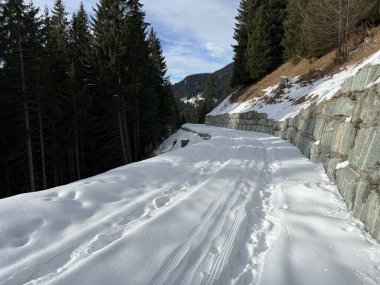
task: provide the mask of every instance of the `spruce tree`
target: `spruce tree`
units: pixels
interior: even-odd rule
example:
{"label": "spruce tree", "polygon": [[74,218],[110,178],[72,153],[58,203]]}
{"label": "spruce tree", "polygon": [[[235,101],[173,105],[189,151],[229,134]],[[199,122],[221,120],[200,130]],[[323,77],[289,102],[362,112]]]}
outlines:
{"label": "spruce tree", "polygon": [[[9,133],[3,132],[4,137],[3,143],[9,142],[13,142],[6,159],[5,176],[7,192],[16,193],[11,189],[15,187],[23,191],[34,191],[37,189],[36,180],[36,159],[35,150],[33,147],[33,134],[34,130],[33,121],[33,106],[35,98],[37,65],[40,57],[40,51],[42,47],[40,41],[40,22],[37,16],[40,11],[31,4],[26,5],[22,0],[6,1],[1,4],[0,20],[1,50],[0,58],[1,64],[1,73],[4,84],[2,88],[3,103],[5,103],[5,108],[11,108],[12,112],[4,110],[8,117],[6,121],[13,122],[12,129]],[[19,167],[20,164],[26,165],[26,168]],[[14,179],[17,175],[20,179]]]}
{"label": "spruce tree", "polygon": [[236,19],[237,23],[235,29],[234,38],[238,44],[233,45],[234,53],[234,64],[232,76],[231,81],[231,86],[234,87],[244,84],[250,81],[250,75],[246,66],[246,54],[248,42],[248,31],[247,29],[248,15],[250,0],[241,0],[240,5]]}
{"label": "spruce tree", "polygon": [[91,105],[89,90],[87,85],[90,80],[88,67],[89,63],[89,52],[91,45],[91,36],[89,28],[89,21],[82,2],[77,13],[74,13],[70,29],[70,52],[71,62],[69,70],[68,91],[69,102],[71,103],[71,107],[68,113],[68,121],[73,122],[70,127],[72,134],[72,142],[74,151],[76,176],[79,180],[84,172],[84,162],[83,160],[85,155],[84,150],[79,146],[85,144],[84,139],[84,135],[87,130],[85,126],[89,126],[89,116],[88,116]]}
{"label": "spruce tree", "polygon": [[127,119],[127,102],[129,105],[130,96],[126,91],[127,77],[126,73],[128,69],[126,65],[128,60],[127,51],[127,27],[126,23],[127,5],[126,1],[120,0],[102,0],[96,5],[93,29],[94,37],[94,64],[96,71],[97,82],[96,105],[94,111],[97,115],[98,129],[100,133],[96,135],[101,138],[98,143],[104,152],[108,153],[106,160],[108,165],[112,167],[132,162],[132,157],[130,135],[130,125]]}
{"label": "spruce tree", "polygon": [[284,21],[284,37],[282,43],[284,47],[284,57],[285,59],[293,61],[294,63],[298,62],[301,58],[309,56],[307,54],[305,39],[304,19],[306,11],[308,0],[288,0],[287,9],[286,7],[287,15]]}
{"label": "spruce tree", "polygon": [[171,89],[171,85],[169,79],[166,75],[167,71],[167,66],[163,54],[160,41],[152,28],[150,31],[148,40],[149,44],[150,54],[150,58],[152,62],[155,69],[155,73],[157,82],[158,83],[157,90],[159,102],[158,111],[158,119],[160,123],[160,129],[161,133],[165,136],[170,135],[175,128],[178,120],[177,115],[177,103],[175,99]]}
{"label": "spruce tree", "polygon": [[200,122],[203,123],[205,122],[206,115],[211,112],[214,107],[214,99],[216,96],[216,83],[213,74],[210,74],[210,75],[207,80],[204,92],[204,103],[203,101],[200,117]]}
{"label": "spruce tree", "polygon": [[127,6],[128,10],[126,18],[127,38],[127,54],[128,58],[127,65],[127,88],[132,100],[132,104],[134,108],[133,120],[134,124],[134,156],[135,160],[139,160],[141,156],[142,152],[141,146],[151,144],[159,135],[157,120],[158,110],[158,96],[153,82],[155,77],[154,67],[149,57],[150,53],[149,46],[147,39],[146,29],[148,25],[145,21],[145,14],[142,9],[142,4],[137,0],[127,0]]}
{"label": "spruce tree", "polygon": [[269,0],[267,1],[253,1],[249,7],[248,37],[247,58],[247,67],[250,73],[251,80],[257,81],[270,72],[283,61],[283,47],[281,44],[284,34],[283,21],[285,17],[286,0]]}

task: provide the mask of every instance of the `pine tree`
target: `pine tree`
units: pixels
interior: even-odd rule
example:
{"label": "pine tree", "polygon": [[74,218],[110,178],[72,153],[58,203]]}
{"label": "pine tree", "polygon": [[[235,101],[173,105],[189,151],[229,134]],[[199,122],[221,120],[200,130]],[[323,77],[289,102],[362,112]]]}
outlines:
{"label": "pine tree", "polygon": [[283,48],[281,44],[284,35],[283,22],[285,16],[286,0],[270,0],[266,1],[254,1],[249,7],[248,35],[247,58],[247,67],[250,73],[251,80],[256,81],[260,79],[282,63],[283,59]]}
{"label": "pine tree", "polygon": [[53,9],[52,10],[51,24],[53,41],[55,46],[53,47],[63,54],[67,51],[68,43],[68,34],[69,22],[67,18],[68,13],[66,11],[62,0],[55,0]]}
{"label": "pine tree", "polygon": [[214,99],[216,96],[216,83],[213,74],[210,74],[206,83],[205,89],[204,92],[204,100],[200,114],[200,122],[203,123],[205,122],[206,115],[211,112],[214,106]]}
{"label": "pine tree", "polygon": [[158,82],[157,91],[159,97],[158,118],[160,125],[160,132],[165,136],[170,135],[176,127],[178,119],[177,116],[177,103],[175,99],[171,89],[171,85],[169,79],[166,75],[167,71],[167,66],[163,54],[160,42],[152,27],[150,31],[148,40],[149,44],[150,54],[150,58],[152,62],[155,69],[157,84]]}
{"label": "pine tree", "polygon": [[290,60],[296,63],[303,57],[308,57],[306,46],[305,37],[305,30],[304,21],[308,0],[288,0],[287,9],[287,15],[284,21],[284,37],[282,43],[284,47],[284,55],[285,59]]}
{"label": "pine tree", "polygon": [[[2,77],[6,84],[3,88],[3,92],[5,108],[12,108],[13,112],[6,111],[8,121],[13,122],[12,131],[2,133],[7,137],[3,139],[3,143],[15,142],[11,147],[10,151],[5,159],[7,164],[5,168],[5,177],[7,192],[15,193],[12,188],[34,191],[37,189],[36,182],[36,157],[32,142],[33,132],[33,116],[32,112],[36,87],[35,81],[37,72],[36,67],[39,61],[41,48],[40,41],[40,22],[37,16],[40,11],[31,4],[25,5],[22,0],[15,1],[7,1],[1,4],[0,22],[1,46],[2,51],[0,56]],[[27,165],[27,169],[18,166],[21,163]],[[27,177],[28,183],[24,184],[23,177]],[[20,178],[12,180],[13,175],[17,175]],[[28,176],[23,175],[24,169]]]}
{"label": "pine tree", "polygon": [[231,81],[231,86],[234,87],[244,84],[250,81],[250,75],[246,67],[246,54],[248,42],[248,34],[247,27],[249,4],[249,0],[241,0],[240,5],[236,19],[237,23],[235,29],[234,38],[238,44],[233,45],[234,53],[234,64],[232,76]]}
{"label": "pine tree", "polygon": [[142,4],[137,0],[127,0],[127,6],[128,10],[126,19],[127,35],[127,54],[128,58],[127,67],[127,84],[128,92],[131,96],[132,102],[131,102],[134,107],[134,156],[135,160],[139,160],[141,156],[141,145],[145,145],[150,144],[153,140],[157,139],[158,133],[158,125],[156,119],[158,112],[158,99],[154,84],[151,83],[155,76],[154,67],[149,57],[150,52],[147,38],[146,29],[148,25],[145,21],[145,14],[142,10]]}
{"label": "pine tree", "polygon": [[[126,21],[127,5],[126,1],[120,0],[102,0],[96,5],[93,29],[94,37],[94,63],[98,81],[96,82],[97,88],[95,112],[97,114],[100,133],[96,135],[103,138],[98,142],[103,150],[108,153],[107,164],[112,167],[132,162],[132,158],[130,136],[130,126],[127,119],[127,101],[129,101],[129,94],[125,93],[127,65],[127,28]],[[122,152],[122,157],[118,154]]]}
{"label": "pine tree", "polygon": [[70,42],[71,62],[69,72],[68,71],[69,77],[68,85],[69,95],[71,106],[71,112],[69,112],[68,120],[72,122],[72,132],[75,157],[75,166],[77,179],[80,179],[84,171],[84,163],[83,159],[84,155],[83,148],[79,147],[84,145],[84,140],[83,135],[86,131],[85,125],[89,125],[88,122],[89,119],[88,114],[91,106],[89,90],[87,85],[90,80],[89,77],[89,69],[87,68],[89,64],[89,50],[91,46],[91,37],[88,18],[84,8],[83,2],[81,2],[80,7],[77,13],[74,13],[70,30]]}
{"label": "pine tree", "polygon": [[[114,0],[101,0],[97,6],[94,23],[91,27],[82,2],[70,23],[62,0],[56,0],[50,16],[48,8],[42,14],[31,4],[24,4],[23,0],[0,1],[0,149],[0,198],[24,192],[45,189],[81,179],[139,159],[154,147],[162,136],[171,132],[176,125],[177,108],[166,73],[167,69],[159,39],[153,31],[147,39],[145,17],[140,1]],[[156,119],[162,115],[162,121]]]}
{"label": "pine tree", "polygon": [[281,44],[284,33],[283,21],[287,12],[285,12],[287,0],[242,0],[240,5],[234,37],[238,44],[234,46],[235,57],[234,55],[234,68],[231,83],[232,87],[256,81],[260,79],[266,74],[271,71],[283,61],[283,47]]}

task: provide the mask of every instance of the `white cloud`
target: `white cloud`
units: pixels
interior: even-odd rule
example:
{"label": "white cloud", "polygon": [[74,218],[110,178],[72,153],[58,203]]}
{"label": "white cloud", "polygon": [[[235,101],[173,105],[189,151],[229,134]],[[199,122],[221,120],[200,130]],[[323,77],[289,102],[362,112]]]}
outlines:
{"label": "white cloud", "polygon": [[211,56],[217,58],[224,58],[229,56],[231,51],[231,48],[229,49],[224,48],[217,45],[213,43],[207,43],[206,46],[207,50],[209,51]]}

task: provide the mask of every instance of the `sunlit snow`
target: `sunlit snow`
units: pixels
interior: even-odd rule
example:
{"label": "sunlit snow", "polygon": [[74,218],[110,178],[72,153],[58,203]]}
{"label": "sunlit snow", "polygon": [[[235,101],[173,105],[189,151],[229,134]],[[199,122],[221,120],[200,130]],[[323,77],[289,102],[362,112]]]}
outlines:
{"label": "sunlit snow", "polygon": [[[269,135],[196,125],[185,125],[188,129],[211,135],[211,139],[204,140],[191,133],[179,132],[166,141],[160,151],[165,153],[151,159],[119,168],[100,175],[61,187],[0,200],[0,285],[33,284],[87,285],[102,284],[112,285],[129,284],[137,285],[156,284],[274,284],[291,285],[380,284],[380,247],[364,230],[364,225],[350,215],[335,186],[327,179],[322,166],[311,163],[291,144]],[[173,147],[173,140],[189,139],[191,144],[184,148]]]}
{"label": "sunlit snow", "polygon": [[[251,111],[256,111],[260,113],[267,113],[269,118],[272,119],[282,121],[288,118],[294,117],[302,109],[307,107],[312,103],[320,103],[325,100],[329,100],[341,89],[342,85],[346,79],[353,76],[359,72],[359,70],[368,65],[376,65],[380,64],[380,51],[359,63],[349,66],[345,69],[333,75],[324,77],[309,84],[305,85],[300,82],[298,76],[290,79],[289,86],[283,90],[285,99],[275,104],[266,104],[261,97],[240,103],[233,103],[230,101],[231,95],[225,99],[222,103],[209,114],[213,116],[228,113],[243,113]],[[278,85],[277,85],[266,88],[264,96],[274,96]],[[315,97],[315,100],[306,100],[305,102],[298,104],[294,104],[294,101],[306,96],[308,98]],[[377,83],[375,82],[367,86],[369,87]]]}

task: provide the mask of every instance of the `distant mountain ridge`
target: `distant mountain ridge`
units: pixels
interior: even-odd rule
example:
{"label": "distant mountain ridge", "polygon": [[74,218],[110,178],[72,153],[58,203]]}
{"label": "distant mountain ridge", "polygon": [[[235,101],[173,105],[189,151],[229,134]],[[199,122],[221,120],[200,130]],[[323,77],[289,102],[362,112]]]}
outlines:
{"label": "distant mountain ridge", "polygon": [[[188,76],[183,80],[171,86],[174,94],[178,98],[185,98],[189,99],[193,97],[196,97],[199,93],[203,93],[206,83],[208,78],[211,73],[203,73],[199,74],[196,74]],[[216,86],[217,90],[216,89],[217,98],[215,99],[220,99],[224,97],[224,92],[227,86],[229,85],[232,74],[233,67],[233,63],[232,63],[219,70],[213,73],[216,82]]]}

